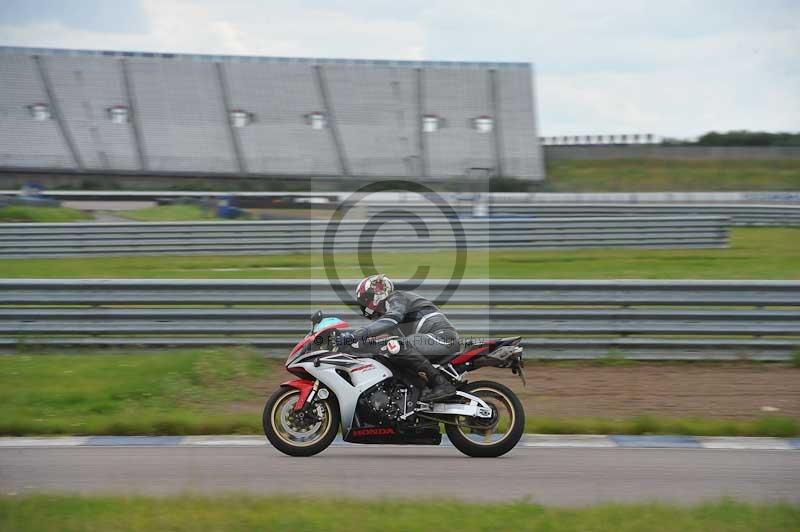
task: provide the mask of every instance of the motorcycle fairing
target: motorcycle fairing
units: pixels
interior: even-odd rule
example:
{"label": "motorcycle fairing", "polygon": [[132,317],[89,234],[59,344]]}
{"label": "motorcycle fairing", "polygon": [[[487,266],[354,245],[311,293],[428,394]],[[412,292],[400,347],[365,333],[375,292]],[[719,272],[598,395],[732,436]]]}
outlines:
{"label": "motorcycle fairing", "polygon": [[489,346],[479,346],[466,351],[460,354],[449,362],[453,365],[458,365],[467,362],[477,356],[486,352],[490,349]]}
{"label": "motorcycle fairing", "polygon": [[484,341],[476,345],[474,344],[462,353],[450,360],[448,366],[452,368],[455,373],[460,374],[476,369],[487,367],[509,368],[522,379],[523,385],[527,385],[523,368],[523,349],[520,343],[522,338],[518,336]]}
{"label": "motorcycle fairing", "polygon": [[[314,362],[308,361],[293,362],[289,367],[301,367],[308,373],[317,379],[334,393],[339,404],[343,433],[349,433],[353,425],[353,421],[358,400],[362,393],[376,384],[391,377],[393,373],[389,368],[372,358],[361,358],[346,354],[331,352],[330,355],[321,355],[314,357]],[[337,372],[342,370],[347,373],[350,383]]]}
{"label": "motorcycle fairing", "polygon": [[417,428],[413,430],[402,431],[391,427],[381,427],[366,425],[353,428],[350,432],[345,435],[344,441],[362,444],[388,444],[411,445],[440,445],[442,436],[438,426],[428,426]]}
{"label": "motorcycle fairing", "polygon": [[320,345],[319,339],[321,339],[335,329],[344,329],[350,326],[346,321],[339,320],[334,323],[319,328],[315,327],[299,342],[295,346],[290,353],[287,362],[290,362],[298,353],[302,353],[309,346],[315,344]]}

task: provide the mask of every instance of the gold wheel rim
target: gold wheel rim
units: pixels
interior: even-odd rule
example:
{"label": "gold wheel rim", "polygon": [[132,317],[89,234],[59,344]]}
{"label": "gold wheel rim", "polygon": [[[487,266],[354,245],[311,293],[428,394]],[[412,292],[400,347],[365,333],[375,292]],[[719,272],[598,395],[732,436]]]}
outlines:
{"label": "gold wheel rim", "polygon": [[[460,434],[472,443],[483,446],[493,446],[505,440],[511,433],[515,424],[516,414],[512,402],[506,394],[496,389],[488,387],[483,387],[467,392],[478,397],[491,406],[498,414],[498,418],[491,426],[487,426],[487,431],[479,431],[462,425],[462,423],[469,425],[475,425],[475,419],[462,416],[456,419],[458,423],[457,428]],[[500,414],[493,403],[478,392],[490,392],[494,397],[492,399],[501,400],[504,405],[509,417],[506,430],[503,432],[501,437],[497,438],[497,434],[490,432],[496,429],[500,425],[501,419]]]}
{"label": "gold wheel rim", "polygon": [[324,438],[330,429],[332,414],[330,405],[325,401],[315,402],[316,414],[324,419],[320,422],[315,423],[308,428],[299,427],[289,418],[299,397],[300,391],[293,389],[285,392],[274,404],[270,414],[270,421],[274,433],[284,442],[292,446],[303,447],[314,445]]}

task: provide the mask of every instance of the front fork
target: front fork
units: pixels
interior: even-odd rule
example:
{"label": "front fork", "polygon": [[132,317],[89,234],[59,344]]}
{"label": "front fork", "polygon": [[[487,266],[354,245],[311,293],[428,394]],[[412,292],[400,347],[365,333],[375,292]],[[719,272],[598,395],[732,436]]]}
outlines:
{"label": "front fork", "polygon": [[307,379],[297,379],[285,382],[280,385],[283,386],[288,386],[299,390],[300,395],[294,407],[295,412],[301,410],[310,403],[317,394],[319,386],[319,380],[315,379],[313,382]]}
{"label": "front fork", "polygon": [[[315,397],[317,396],[320,382],[318,379],[315,379],[311,390],[309,394],[306,398],[304,404],[299,406],[301,409],[306,406],[310,407],[313,403]],[[297,409],[297,403],[294,408]],[[299,405],[299,400],[298,403]]]}
{"label": "front fork", "polygon": [[283,383],[283,385],[294,387],[300,391],[300,395],[293,409],[293,415],[300,421],[313,423],[321,421],[313,407],[315,398],[319,396],[319,388],[320,382],[317,378],[313,382],[303,379],[300,379]]}

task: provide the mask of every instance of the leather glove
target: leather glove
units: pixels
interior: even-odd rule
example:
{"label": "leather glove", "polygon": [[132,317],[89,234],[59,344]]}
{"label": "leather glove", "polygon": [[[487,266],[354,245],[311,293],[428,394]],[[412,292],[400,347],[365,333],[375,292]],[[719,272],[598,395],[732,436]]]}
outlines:
{"label": "leather glove", "polygon": [[335,342],[337,346],[348,346],[354,344],[357,340],[355,336],[352,331],[342,331],[335,336]]}

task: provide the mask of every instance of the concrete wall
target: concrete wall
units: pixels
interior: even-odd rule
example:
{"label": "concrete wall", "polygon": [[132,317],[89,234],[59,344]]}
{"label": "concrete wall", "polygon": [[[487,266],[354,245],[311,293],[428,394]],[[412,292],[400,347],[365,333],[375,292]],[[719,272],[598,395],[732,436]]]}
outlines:
{"label": "concrete wall", "polygon": [[654,159],[677,160],[800,160],[800,147],[716,147],[694,146],[638,145],[585,145],[563,146],[543,146],[546,160],[580,160],[603,159]]}

